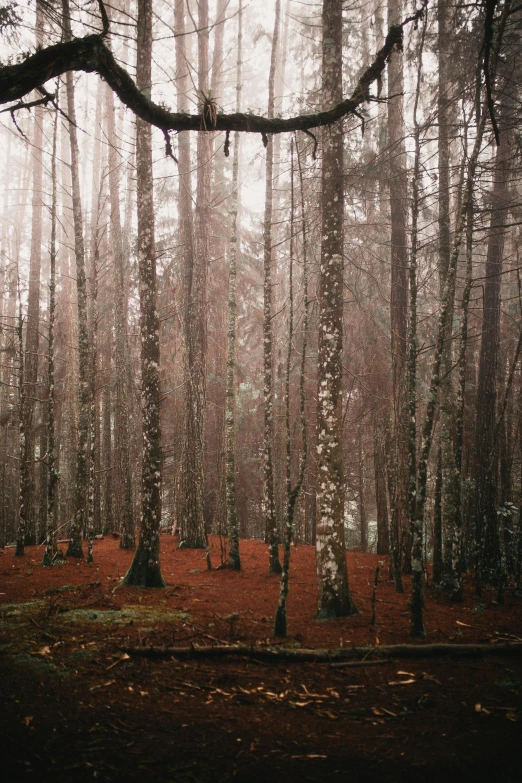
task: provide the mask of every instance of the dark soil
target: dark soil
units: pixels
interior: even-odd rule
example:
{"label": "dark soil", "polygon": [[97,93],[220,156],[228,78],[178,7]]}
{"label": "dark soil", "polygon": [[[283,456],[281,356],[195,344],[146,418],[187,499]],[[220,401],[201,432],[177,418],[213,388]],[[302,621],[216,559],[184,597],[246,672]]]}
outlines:
{"label": "dark soil", "polygon": [[[0,553],[0,728],[3,780],[124,781],[216,782],[369,781],[498,781],[513,783],[521,781],[522,656],[496,657],[494,644],[522,639],[522,600],[507,590],[505,606],[495,606],[493,591],[477,598],[467,582],[465,604],[452,605],[445,593],[427,589],[426,642],[479,642],[491,644],[492,653],[479,658],[402,659],[354,669],[334,669],[327,663],[274,663],[256,659],[162,660],[128,657],[123,648],[142,645],[206,645],[220,642],[273,643],[272,628],[279,579],[267,575],[267,552],[262,542],[241,541],[243,571],[207,570],[204,551],[176,550],[177,539],[161,536],[162,567],[167,589],[116,588],[133,555],[120,550],[117,539],[96,541],[94,565],[72,560],[51,569],[41,569],[42,548],[28,548],[25,558],[15,558],[13,548]],[[377,593],[375,629],[370,627],[372,586],[379,555],[348,554],[351,587],[360,615],[328,623],[316,622],[315,556],[312,547],[299,546],[293,551],[286,646],[324,648],[372,646],[409,642],[408,580],[405,595],[396,595],[383,567]],[[212,540],[212,565],[220,563],[219,539]]]}

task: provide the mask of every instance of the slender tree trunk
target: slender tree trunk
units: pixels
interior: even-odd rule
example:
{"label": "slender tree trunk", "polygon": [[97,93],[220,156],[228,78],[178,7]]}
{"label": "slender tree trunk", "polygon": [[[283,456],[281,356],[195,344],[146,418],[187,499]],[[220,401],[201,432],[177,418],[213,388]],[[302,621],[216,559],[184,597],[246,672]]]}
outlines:
{"label": "slender tree trunk", "polygon": [[192,267],[187,277],[186,319],[187,359],[185,427],[182,452],[179,512],[180,516],[180,546],[203,548],[206,544],[206,535],[204,513],[204,440],[205,422],[207,325],[206,320],[207,279],[210,247],[209,238],[211,179],[212,134],[203,130],[212,131],[212,121],[207,116],[208,84],[209,67],[208,58],[209,30],[208,0],[200,0],[198,7],[198,91],[202,121],[202,129],[197,138],[197,180],[192,262]]}
{"label": "slender tree trunk", "polygon": [[[179,186],[178,204],[180,243],[182,249],[183,281],[182,319],[184,343],[183,366],[183,379],[185,396],[184,425],[176,497],[176,527],[180,533],[180,541],[184,540],[186,511],[187,503],[191,502],[187,496],[188,486],[186,473],[189,468],[185,456],[188,438],[192,437],[190,430],[193,386],[192,381],[192,370],[193,362],[191,342],[192,319],[191,296],[194,273],[194,241],[193,232],[190,133],[185,132],[178,134]],[[175,78],[177,94],[177,112],[189,112],[189,92],[191,88],[189,57],[186,50],[185,0],[176,0],[174,7],[174,25],[178,34],[175,40],[176,54],[176,71]]]}
{"label": "slender tree trunk", "polygon": [[[25,453],[25,445],[26,437],[25,422],[21,411],[24,409],[26,392],[24,380],[24,367],[23,324],[22,301],[20,293],[19,278],[18,279],[18,295],[19,307],[17,328],[18,348],[18,392],[19,414],[19,449],[20,463],[24,459]],[[26,534],[26,524],[28,513],[26,507],[27,500],[23,492],[23,486],[20,474],[19,481],[19,514],[17,530],[17,539],[15,552],[15,556],[22,556],[25,554],[24,549],[24,545]]]}
{"label": "slender tree trunk", "polygon": [[459,374],[456,404],[455,466],[457,488],[453,531],[451,580],[452,586],[452,601],[459,603],[463,601],[463,586],[461,573],[463,557],[462,481],[466,380],[467,374],[466,355],[468,343],[469,304],[473,280],[473,202],[471,198],[467,205],[466,244],[466,277],[461,306],[461,333],[458,360]]}
{"label": "slender tree trunk", "polygon": [[113,465],[112,430],[111,417],[112,407],[110,355],[106,357],[106,364],[104,376],[104,386],[102,400],[103,421],[102,424],[103,435],[102,439],[103,443],[103,488],[104,492],[103,513],[103,528],[102,532],[105,534],[114,530],[114,506],[113,483]]}
{"label": "slender tree trunk", "polygon": [[[266,143],[266,161],[265,204],[263,238],[264,246],[264,315],[263,326],[264,398],[264,441],[263,448],[264,470],[263,509],[265,524],[265,533],[269,551],[269,572],[278,574],[282,572],[278,549],[278,537],[274,489],[274,467],[273,462],[274,432],[273,409],[274,405],[273,370],[273,331],[272,322],[273,314],[272,299],[273,295],[272,270],[273,259],[272,242],[273,174],[273,139],[270,135]],[[272,118],[274,111],[274,86],[279,30],[281,0],[276,0],[274,27],[268,88],[268,116]]]}
{"label": "slender tree trunk", "polygon": [[432,581],[435,586],[441,583],[443,571],[443,533],[442,510],[442,488],[443,482],[442,459],[442,449],[439,447],[438,451],[435,481],[433,518],[433,560]]}
{"label": "slender tree trunk", "polygon": [[[452,86],[451,34],[452,26],[452,10],[447,0],[439,0],[437,7],[438,65],[437,107],[439,133],[438,138],[439,212],[438,216],[439,236],[438,258],[440,292],[442,293],[451,255],[450,186],[450,141]],[[451,569],[451,553],[455,520],[456,495],[458,491],[455,460],[455,391],[452,371],[453,363],[453,341],[449,338],[445,344],[442,368],[444,379],[441,386],[440,397],[440,428],[442,481],[441,492],[441,556],[443,561],[440,572],[432,574],[434,580],[437,584],[443,580],[447,585]],[[453,310],[448,317],[450,334],[453,318]]]}
{"label": "slender tree trunk", "polygon": [[[138,205],[138,260],[140,308],[141,364],[143,412],[143,424],[142,506],[139,541],[132,563],[123,581],[128,584],[150,587],[165,587],[160,568],[161,479],[162,457],[161,443],[159,365],[160,360],[159,323],[157,312],[157,292],[153,192],[152,140],[151,126],[137,117],[136,124],[137,144],[136,148]],[[137,82],[141,90],[150,94],[151,87],[152,33],[152,0],[138,0],[137,43]]]}
{"label": "slender tree trunk", "polygon": [[422,83],[423,52],[427,25],[423,24],[420,43],[417,54],[418,62],[416,87],[413,114],[414,132],[414,165],[412,179],[412,207],[411,248],[408,271],[409,277],[409,314],[407,368],[408,430],[408,511],[411,526],[412,590],[411,615],[411,636],[425,636],[422,615],[424,603],[423,589],[424,563],[423,541],[424,531],[423,519],[416,512],[418,490],[417,481],[417,429],[416,425],[417,413],[417,313],[418,225],[420,202],[421,130],[418,120],[419,101]]}
{"label": "slender tree trunk", "polygon": [[[236,375],[235,369],[236,361],[236,321],[237,315],[236,292],[238,232],[239,173],[240,134],[236,132],[234,136],[234,153],[232,174],[231,217],[229,256],[228,321],[227,346],[227,368],[225,402],[225,469],[226,491],[226,513],[228,538],[229,566],[238,572],[241,568],[239,546],[239,531],[236,500],[236,469],[235,460],[236,438],[235,413]],[[242,0],[239,0],[237,53],[236,112],[241,111],[242,69]]]}
{"label": "slender tree trunk", "polygon": [[[393,393],[392,398],[392,420],[394,444],[392,511],[390,523],[394,529],[391,539],[392,548],[399,546],[399,552],[394,552],[394,561],[407,572],[410,570],[410,558],[411,538],[408,521],[408,412],[406,388],[408,284],[407,280],[408,260],[407,237],[407,180],[403,107],[404,80],[403,69],[403,54],[394,50],[388,66],[388,107],[389,187],[391,230],[391,295],[390,299],[392,372]],[[402,0],[388,0],[388,26],[400,23],[402,16]]]}
{"label": "slender tree trunk", "polygon": [[365,487],[364,474],[364,453],[362,439],[362,427],[359,427],[358,440],[358,489],[359,511],[360,543],[361,552],[368,552],[368,522],[366,512]]}
{"label": "slender tree trunk", "polygon": [[[20,500],[19,523],[23,531],[23,538],[19,530],[15,555],[23,556],[25,543],[36,544],[36,532],[35,455],[35,410],[38,393],[38,361],[40,310],[40,280],[42,237],[43,199],[43,170],[42,159],[44,108],[40,106],[34,109],[34,127],[32,145],[33,162],[32,173],[32,213],[26,336],[25,348],[23,405],[20,413],[23,420],[24,446],[20,464]],[[39,0],[36,4],[36,14],[35,35],[37,47],[43,45],[43,11],[42,4]]]}
{"label": "slender tree trunk", "polygon": [[386,439],[384,425],[375,417],[373,425],[374,464],[375,486],[376,505],[377,517],[377,544],[376,548],[377,554],[389,554],[389,526],[387,492],[386,481],[386,459],[384,450]]}
{"label": "slender tree trunk", "polygon": [[121,167],[120,157],[116,146],[115,115],[112,92],[107,85],[106,96],[107,134],[109,145],[109,179],[111,240],[114,274],[115,342],[116,386],[115,429],[119,447],[118,453],[122,486],[122,492],[120,516],[120,548],[125,549],[134,547],[134,509],[132,491],[132,479],[130,437],[129,427],[130,423],[128,373],[129,354],[127,332],[127,300],[125,278],[124,248],[120,210],[120,183],[119,171]]}
{"label": "slender tree trunk", "polygon": [[[309,318],[308,287],[308,274],[306,252],[306,232],[303,197],[301,203],[303,208],[302,221],[303,243],[303,292],[304,302],[303,335],[301,354],[299,387],[302,448],[300,457],[298,477],[294,486],[292,486],[292,459],[290,395],[291,363],[294,328],[294,299],[293,276],[294,248],[294,159],[292,138],[291,145],[291,203],[290,226],[289,291],[288,337],[285,379],[286,478],[286,508],[283,564],[279,599],[274,622],[274,637],[286,637],[287,629],[286,602],[289,589],[289,575],[291,548],[294,535],[294,521],[296,504],[304,482],[308,449],[305,403],[305,378],[308,322]],[[298,164],[302,190],[302,172],[297,147]]]}
{"label": "slender tree trunk", "polygon": [[[344,491],[342,436],[342,356],[343,334],[343,238],[344,201],[343,182],[343,124],[339,123],[323,131],[321,254],[319,282],[318,404],[317,413],[317,520],[316,543],[318,587],[318,619],[326,620],[353,614],[357,611],[349,590],[344,525]],[[342,35],[343,25],[341,0],[324,0],[322,11],[323,33],[322,47],[323,101],[326,106],[335,104],[342,96]]]}
{"label": "slender tree trunk", "polygon": [[57,148],[58,110],[56,110],[53,137],[51,168],[51,182],[52,186],[51,209],[50,266],[49,297],[48,383],[49,387],[48,404],[48,446],[47,469],[47,510],[45,548],[42,566],[52,566],[53,546],[56,525],[56,489],[59,476],[56,468],[55,451],[55,328],[56,306],[56,235],[57,213],[57,187],[56,166]]}
{"label": "slender tree trunk", "polygon": [[[69,119],[68,127],[71,153],[71,172],[77,292],[78,322],[78,352],[79,380],[78,403],[78,436],[74,514],[71,525],[69,546],[66,555],[72,557],[83,557],[82,540],[87,528],[87,504],[89,453],[89,427],[91,396],[91,369],[89,336],[88,331],[87,290],[82,209],[79,178],[79,153],[77,135],[74,82],[73,72],[67,72],[66,77],[67,111]],[[70,8],[69,0],[62,0],[64,33],[64,40],[72,40]]]}
{"label": "slender tree trunk", "polygon": [[[494,435],[496,416],[498,369],[500,358],[500,294],[505,228],[508,216],[507,204],[512,150],[509,130],[503,129],[495,160],[491,218],[485,270],[482,329],[478,377],[475,452],[475,491],[474,514],[476,530],[477,556],[477,578],[479,591],[483,580],[489,581],[496,576],[500,557],[498,530],[497,505],[497,456],[492,460],[492,453],[498,448]],[[499,113],[507,110],[505,99]]]}

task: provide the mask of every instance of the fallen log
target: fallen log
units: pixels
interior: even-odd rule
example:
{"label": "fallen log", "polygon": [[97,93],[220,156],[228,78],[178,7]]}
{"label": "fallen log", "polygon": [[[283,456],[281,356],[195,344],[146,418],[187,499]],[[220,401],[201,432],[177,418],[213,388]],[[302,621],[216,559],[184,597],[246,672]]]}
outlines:
{"label": "fallen log", "polygon": [[150,658],[166,658],[171,657],[187,659],[194,658],[219,658],[231,656],[249,657],[264,660],[302,662],[322,662],[341,665],[342,661],[353,659],[362,664],[377,660],[400,657],[439,657],[446,656],[479,657],[485,655],[522,655],[522,643],[484,644],[435,644],[401,644],[388,646],[339,648],[334,650],[245,645],[208,645],[184,647],[149,646],[133,647],[121,647],[122,651],[132,656]]}

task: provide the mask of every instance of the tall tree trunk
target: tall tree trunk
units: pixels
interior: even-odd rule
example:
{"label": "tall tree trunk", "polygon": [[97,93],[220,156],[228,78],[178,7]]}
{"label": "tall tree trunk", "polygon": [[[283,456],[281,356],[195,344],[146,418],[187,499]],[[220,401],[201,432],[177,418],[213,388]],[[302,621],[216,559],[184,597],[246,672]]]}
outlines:
{"label": "tall tree trunk", "polygon": [[373,425],[374,465],[376,506],[377,518],[377,544],[376,548],[377,554],[389,554],[389,525],[387,491],[386,480],[386,464],[385,447],[386,439],[385,424],[378,420],[376,415]]}
{"label": "tall tree trunk", "polygon": [[[452,27],[451,9],[448,0],[438,0],[437,10],[438,64],[437,108],[439,132],[438,137],[439,212],[438,217],[439,237],[438,258],[440,292],[442,293],[451,255],[450,188],[450,140],[452,89],[451,31]],[[453,341],[449,338],[445,344],[442,368],[443,378],[440,394],[440,427],[442,481],[441,488],[441,534],[440,538],[442,567],[436,574],[434,569],[433,578],[435,582],[439,582],[444,578],[446,584],[451,570],[451,553],[455,520],[456,496],[458,491],[455,458],[455,391],[452,371],[453,363]],[[453,309],[449,314],[449,331],[451,332]]]}
{"label": "tall tree trunk", "polygon": [[209,33],[208,0],[200,0],[198,7],[198,90],[202,120],[202,129],[197,139],[197,180],[192,262],[192,267],[187,276],[186,316],[187,360],[185,426],[182,454],[179,510],[180,516],[180,546],[203,548],[206,544],[206,537],[204,513],[204,438],[206,383],[206,307],[209,254],[210,187],[211,179],[212,135],[203,129],[212,130],[212,120],[207,116],[208,86],[208,55]]}
{"label": "tall tree trunk", "polygon": [[422,608],[424,604],[423,588],[424,564],[424,549],[423,545],[424,533],[423,519],[416,512],[418,490],[417,481],[417,431],[416,427],[417,411],[417,348],[418,240],[418,227],[420,203],[421,163],[420,126],[418,120],[419,101],[422,84],[422,59],[427,25],[423,24],[419,47],[417,52],[418,66],[413,114],[414,132],[414,164],[412,178],[412,200],[411,249],[408,269],[409,285],[409,315],[407,365],[408,439],[408,513],[411,531],[412,606],[411,619],[411,636],[425,636],[422,618]]}
{"label": "tall tree trunk", "polygon": [[[20,466],[20,493],[19,530],[15,555],[19,556],[24,554],[24,543],[36,544],[35,445],[35,404],[38,394],[38,357],[40,314],[40,276],[42,249],[43,187],[43,170],[42,159],[44,108],[39,106],[34,109],[34,127],[32,145],[33,160],[32,175],[32,213],[26,336],[23,385],[24,389],[21,416],[23,420],[24,446]],[[37,48],[43,45],[43,8],[40,0],[36,4],[35,41]]]}
{"label": "tall tree trunk", "polygon": [[[263,459],[264,466],[263,507],[265,526],[265,536],[268,543],[269,557],[269,573],[279,575],[282,571],[278,549],[278,536],[275,504],[273,452],[274,446],[274,427],[273,416],[274,398],[273,377],[272,274],[273,253],[272,248],[273,169],[273,137],[269,136],[266,142],[265,203],[263,235],[264,251],[264,280],[263,284],[264,304],[263,329],[264,401],[264,426]],[[268,116],[272,118],[274,111],[274,86],[279,30],[281,0],[276,0],[274,26],[268,87]]]}
{"label": "tall tree trunk", "polygon": [[53,545],[56,528],[56,492],[59,475],[56,468],[55,451],[55,328],[56,306],[56,235],[57,213],[57,179],[56,175],[57,135],[59,113],[56,109],[53,137],[51,168],[51,184],[52,188],[51,205],[50,269],[49,292],[48,373],[48,385],[49,389],[47,422],[48,428],[47,485],[47,510],[45,548],[42,565],[48,567],[52,565]]}
{"label": "tall tree trunk", "polygon": [[[484,580],[489,581],[496,575],[499,562],[499,548],[497,506],[497,457],[491,458],[497,449],[495,434],[497,391],[500,354],[500,294],[505,228],[508,216],[509,178],[512,149],[509,129],[504,128],[497,149],[494,167],[494,177],[491,207],[492,211],[485,269],[482,326],[478,378],[476,427],[475,436],[475,489],[474,512],[477,553],[477,582],[479,591]],[[507,107],[505,97],[499,113],[505,112]]]}
{"label": "tall tree trunk", "polygon": [[[193,387],[191,377],[193,361],[191,347],[191,326],[192,312],[190,302],[194,269],[194,241],[193,232],[190,133],[184,132],[178,135],[179,189],[178,201],[179,227],[183,276],[182,302],[183,314],[182,320],[184,343],[183,366],[183,377],[185,396],[184,425],[176,493],[176,522],[175,527],[179,530],[182,542],[184,535],[184,522],[187,504],[191,500],[185,496],[188,490],[187,483],[185,453],[187,446],[187,439],[191,436],[189,429]],[[185,0],[176,0],[174,7],[174,25],[177,35],[175,40],[176,58],[176,70],[175,79],[177,95],[177,112],[189,112],[189,92],[191,88],[189,62],[192,58],[187,55],[187,43],[185,19]]]}
{"label": "tall tree trunk", "polygon": [[[319,282],[318,402],[317,413],[317,519],[316,542],[318,588],[318,619],[328,620],[357,612],[349,590],[344,527],[344,491],[342,436],[342,355],[343,333],[343,238],[344,201],[343,182],[343,139],[342,124],[338,123],[323,132],[321,256]],[[342,0],[324,0],[322,11],[323,32],[322,49],[322,97],[324,106],[335,105],[342,97]]]}
{"label": "tall tree trunk", "polygon": [[[293,275],[295,223],[294,172],[293,138],[291,144],[291,182],[289,280],[288,309],[289,307],[285,383],[285,424],[286,446],[286,504],[283,564],[279,598],[274,623],[274,637],[286,637],[287,629],[286,602],[289,589],[289,575],[291,548],[294,536],[294,521],[296,505],[304,482],[308,450],[306,413],[305,380],[308,323],[309,319],[308,284],[308,275],[306,251],[306,229],[303,202],[302,197],[303,267],[303,292],[304,302],[303,335],[300,366],[299,389],[302,448],[300,456],[298,476],[295,484],[292,486],[292,457],[290,396],[291,364],[294,328],[294,296]],[[300,184],[302,189],[302,169],[299,161]],[[297,147],[297,155],[299,160],[299,151]]]}
{"label": "tall tree trunk", "polygon": [[[236,131],[234,138],[230,219],[228,310],[227,355],[227,368],[225,402],[225,470],[226,492],[226,513],[228,540],[228,557],[230,567],[238,572],[241,568],[239,545],[239,531],[236,498],[236,467],[235,460],[236,446],[235,405],[236,385],[236,323],[237,315],[236,292],[238,237],[238,226],[240,134]],[[236,94],[236,112],[241,111],[242,71],[242,0],[239,0],[237,49]]]}
{"label": "tall tree trunk", "polygon": [[134,511],[132,491],[132,477],[129,427],[130,423],[128,377],[129,354],[127,332],[127,299],[125,277],[125,262],[120,209],[120,180],[119,173],[121,165],[119,152],[116,146],[115,115],[112,91],[107,85],[106,97],[107,136],[109,145],[109,178],[111,243],[113,259],[114,281],[115,334],[116,390],[115,425],[122,490],[120,517],[120,548],[125,549],[134,547]]}
{"label": "tall tree trunk", "polygon": [[[66,73],[67,112],[69,119],[68,127],[71,153],[71,165],[72,195],[76,268],[78,323],[78,352],[79,380],[78,403],[78,436],[74,514],[71,525],[69,546],[66,555],[72,557],[83,557],[82,540],[87,528],[87,496],[89,453],[89,427],[91,396],[91,368],[87,305],[87,283],[86,279],[82,208],[79,177],[79,153],[77,137],[74,79],[72,71]],[[64,33],[64,40],[72,41],[71,21],[69,0],[62,0]]]}
{"label": "tall tree trunk", "polygon": [[[470,198],[467,205],[466,240],[466,277],[461,305],[461,333],[459,345],[458,360],[459,375],[456,401],[455,466],[455,472],[457,489],[455,500],[455,511],[453,531],[451,573],[452,593],[452,601],[459,603],[463,601],[463,586],[461,573],[463,557],[463,516],[462,512],[463,494],[462,483],[463,461],[465,400],[467,371],[466,357],[468,342],[469,304],[473,281],[473,202]],[[467,128],[466,131],[466,143],[465,152],[467,145]]]}
{"label": "tall tree trunk", "polygon": [[[132,563],[123,581],[128,584],[150,587],[165,587],[160,568],[161,483],[162,457],[161,441],[159,365],[160,360],[159,325],[157,310],[157,287],[153,190],[152,135],[150,125],[137,117],[136,122],[136,136],[138,240],[138,262],[140,305],[140,319],[143,426],[142,504],[139,541]],[[138,0],[137,41],[137,59],[136,78],[141,90],[150,95],[151,88],[152,32],[152,0]]]}
{"label": "tall tree trunk", "polygon": [[368,522],[366,512],[365,485],[364,474],[364,453],[362,439],[362,428],[360,425],[358,435],[358,490],[359,512],[360,542],[360,547],[362,552],[368,552]]}
{"label": "tall tree trunk", "polygon": [[[407,277],[408,261],[407,238],[407,181],[403,103],[404,82],[402,53],[394,50],[388,66],[388,156],[391,230],[391,293],[390,298],[391,326],[392,381],[393,387],[391,419],[394,433],[393,486],[391,517],[390,522],[394,529],[391,542],[394,553],[395,570],[402,568],[409,573],[411,540],[408,519],[407,501],[408,493],[408,452],[406,376],[408,288]],[[402,15],[402,0],[388,0],[388,26],[400,23]],[[399,545],[399,552],[394,550]]]}

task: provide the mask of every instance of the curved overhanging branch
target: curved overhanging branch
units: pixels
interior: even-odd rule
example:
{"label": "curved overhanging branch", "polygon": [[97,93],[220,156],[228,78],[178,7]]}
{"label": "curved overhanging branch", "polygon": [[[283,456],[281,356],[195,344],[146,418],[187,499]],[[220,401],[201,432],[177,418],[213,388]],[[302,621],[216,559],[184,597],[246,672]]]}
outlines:
{"label": "curved overhanging branch", "polygon": [[394,49],[402,50],[403,29],[406,24],[418,21],[423,12],[422,8],[414,15],[404,20],[401,24],[390,27],[383,46],[376,55],[374,61],[361,76],[351,96],[330,109],[312,114],[305,114],[287,118],[269,118],[248,113],[217,114],[213,127],[202,126],[201,115],[175,113],[153,102],[139,88],[125,69],[119,65],[104,40],[108,30],[104,21],[104,32],[59,43],[40,50],[20,63],[0,67],[0,104],[19,101],[34,89],[38,89],[48,81],[68,71],[80,71],[99,74],[119,97],[123,104],[132,110],[140,118],[164,131],[233,131],[268,134],[303,131],[332,124],[346,116],[356,114],[358,107],[371,99],[370,88],[373,83],[379,80]]}

